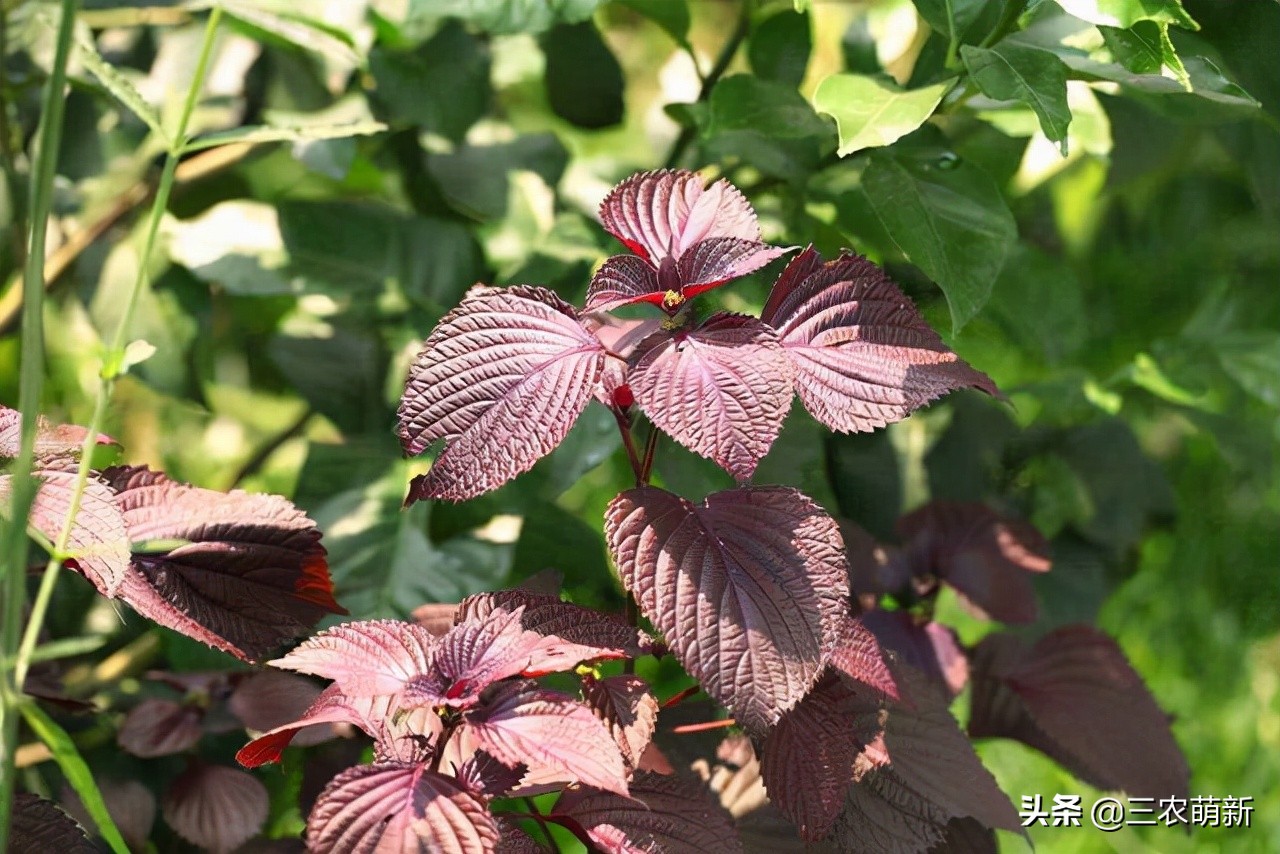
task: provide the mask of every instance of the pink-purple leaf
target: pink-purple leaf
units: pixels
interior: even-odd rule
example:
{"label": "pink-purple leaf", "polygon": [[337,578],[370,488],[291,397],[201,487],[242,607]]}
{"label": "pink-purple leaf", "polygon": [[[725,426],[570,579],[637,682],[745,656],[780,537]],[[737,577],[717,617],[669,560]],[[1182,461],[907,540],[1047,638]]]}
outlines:
{"label": "pink-purple leaf", "polygon": [[1006,634],[987,635],[975,650],[973,708],[969,728],[972,736],[1002,736],[1016,738],[1044,752],[1093,785],[1142,797],[1187,796],[1189,768],[1170,730],[1169,721],[1113,639],[1089,625],[1069,625],[1047,634],[1030,648],[1017,637]]}
{"label": "pink-purple leaf", "polygon": [[535,683],[516,683],[499,689],[493,698],[466,713],[464,730],[478,747],[508,765],[524,763],[529,769],[524,780],[525,785],[550,782],[579,783],[623,795],[627,793],[626,770],[621,754],[606,728],[584,704],[563,694],[538,689]]}
{"label": "pink-purple leaf", "polygon": [[880,268],[860,256],[845,254],[825,265],[811,246],[794,259],[779,278],[762,313],[762,321],[775,327],[785,350],[795,368],[795,387],[806,409],[821,423],[838,432],[867,432],[900,420],[934,399],[958,388],[975,387],[994,395],[1000,394],[990,379],[959,358],[924,321],[910,301]]}
{"label": "pink-purple leaf", "polygon": [[581,651],[566,651],[563,657],[567,659],[578,656],[573,663],[596,658],[635,657],[652,653],[654,641],[645,632],[627,624],[620,617],[560,600],[557,596],[514,589],[477,594],[466,599],[458,607],[456,622],[486,619],[493,610],[511,611],[524,608],[519,621],[522,628],[562,643],[567,648],[571,646],[582,647]]}
{"label": "pink-purple leaf", "polygon": [[202,723],[204,716],[204,710],[195,706],[166,699],[150,698],[142,701],[127,714],[117,734],[117,744],[124,750],[136,756],[147,758],[168,755],[185,751],[197,744],[203,735]]}
{"label": "pink-purple leaf", "polygon": [[268,816],[269,798],[266,788],[255,777],[242,770],[196,762],[168,786],[162,805],[162,813],[166,821],[181,837],[202,848],[217,852],[233,851],[260,831]]}
{"label": "pink-purple leaf", "polygon": [[272,666],[332,679],[347,696],[367,696],[397,693],[411,680],[427,672],[430,666],[435,639],[424,627],[396,620],[377,620],[347,623],[326,630],[308,639],[283,657],[270,662]]}
{"label": "pink-purple leaf", "polygon": [[[156,797],[147,786],[135,779],[99,779],[99,789],[108,813],[131,850],[145,852],[158,810]],[[61,795],[61,801],[67,813],[84,827],[93,827],[95,823],[77,793],[68,785],[64,785]],[[79,854],[79,849],[63,845],[47,846],[34,845],[27,847],[11,844],[11,848],[20,851],[52,851],[58,854]],[[99,849],[93,848],[93,854],[100,854]]]}
{"label": "pink-purple leaf", "polygon": [[876,609],[862,614],[862,621],[875,635],[883,647],[892,650],[901,662],[919,670],[935,684],[946,691],[948,697],[954,697],[964,688],[969,676],[969,662],[952,629],[933,621],[918,623],[909,612]]}
{"label": "pink-purple leaf", "polygon": [[649,690],[647,682],[633,675],[624,674],[597,679],[589,675],[583,677],[582,687],[584,700],[610,732],[628,768],[636,768],[655,731],[659,710],[657,699]]}
{"label": "pink-purple leaf", "polygon": [[[312,707],[322,692],[314,682],[298,675],[270,670],[264,670],[249,675],[238,683],[228,699],[228,708],[250,731],[265,732],[300,719]],[[299,746],[308,746],[320,743],[334,736],[337,731],[333,725],[309,727],[299,732],[293,743]]]}
{"label": "pink-purple leaf", "polygon": [[686,298],[691,298],[731,280],[754,272],[795,247],[775,247],[752,240],[746,240],[730,237],[717,237],[697,243],[681,256],[677,266],[681,293]]}
{"label": "pink-purple leaf", "polygon": [[428,770],[424,764],[381,763],[353,767],[335,777],[320,795],[307,821],[306,836],[308,850],[373,854],[377,852],[439,852],[443,854],[487,854],[493,851],[499,840],[499,830],[482,799],[459,784],[456,780]]}
{"label": "pink-purple leaf", "polygon": [[649,854],[654,851],[669,854],[733,854],[742,850],[731,816],[715,800],[704,786],[692,779],[674,775],[666,776],[641,771],[634,776],[629,797],[582,787],[568,787],[552,809],[551,820],[584,830],[593,843],[603,851],[613,854]]}
{"label": "pink-purple leaf", "polygon": [[837,623],[829,659],[831,666],[860,683],[891,699],[901,699],[897,683],[886,661],[884,652],[877,638],[861,619],[845,616]]}
{"label": "pink-purple leaf", "polygon": [[430,334],[411,369],[398,412],[398,433],[406,453],[419,454],[435,441],[445,439],[444,449],[427,474],[414,480],[408,501],[432,498],[460,501],[493,489],[532,467],[535,462],[557,447],[593,396],[606,357],[603,344],[582,325],[574,308],[543,287],[525,286],[498,288],[476,285]]}
{"label": "pink-purple leaf", "polygon": [[135,551],[119,595],[145,617],[245,660],[255,659],[284,641],[309,631],[325,613],[346,613],[334,600],[325,554],[315,523],[283,497],[239,492],[221,493],[176,482],[144,467],[117,467],[104,470],[99,477],[114,491]]}
{"label": "pink-purple leaf", "polygon": [[[61,457],[78,458],[88,433],[86,428],[75,425],[52,424],[42,416],[38,416],[34,449],[34,455],[37,461]],[[0,459],[12,459],[18,457],[21,447],[21,427],[22,415],[19,411],[0,405]],[[103,434],[99,434],[95,442],[100,445],[113,445],[116,441]]]}
{"label": "pink-purple leaf", "polygon": [[812,841],[826,837],[843,807],[846,792],[853,778],[856,761],[868,743],[880,733],[881,698],[877,692],[868,689],[836,670],[830,669],[798,705],[783,716],[765,740],[761,764],[764,782],[771,798],[785,816],[796,824],[803,838]]}
{"label": "pink-purple leaf", "polygon": [[[606,260],[593,276],[585,303],[585,311],[605,311],[630,303],[643,301],[661,303],[665,292],[659,281],[658,271],[641,257],[634,255],[616,255]],[[676,287],[678,293],[678,282],[672,282]]]}
{"label": "pink-purple leaf", "polygon": [[760,241],[760,233],[755,214],[747,200],[727,180],[721,179],[708,187],[697,173],[684,170],[663,170],[633,175],[615,187],[601,203],[599,214],[604,228],[634,252],[656,267],[667,257],[678,258],[697,243],[710,238],[729,237],[752,241]]}
{"label": "pink-purple leaf", "polygon": [[984,504],[934,501],[898,520],[897,532],[906,545],[906,555],[915,573],[935,575],[952,587],[983,617],[995,618],[1007,623],[1029,623],[1036,619],[1038,608],[1029,573],[1043,573],[1051,568],[1048,545],[1036,529],[1028,523],[1003,517]]}
{"label": "pink-purple leaf", "polygon": [[717,462],[739,481],[749,479],[779,433],[791,405],[792,389],[789,365],[772,331],[753,317],[718,312],[692,331],[655,335],[637,349],[637,359],[628,376],[628,382],[642,411],[660,428],[694,452]]}
{"label": "pink-purple leaf", "polygon": [[750,487],[714,493],[699,508],[675,494],[645,486],[617,495],[606,513],[606,534],[615,563],[627,588],[634,594],[644,614],[662,631],[674,654],[710,695],[729,708],[741,725],[763,731],[799,700],[820,675],[829,653],[823,635],[828,636],[847,609],[847,567],[837,526],[820,507],[796,490],[785,487]]}

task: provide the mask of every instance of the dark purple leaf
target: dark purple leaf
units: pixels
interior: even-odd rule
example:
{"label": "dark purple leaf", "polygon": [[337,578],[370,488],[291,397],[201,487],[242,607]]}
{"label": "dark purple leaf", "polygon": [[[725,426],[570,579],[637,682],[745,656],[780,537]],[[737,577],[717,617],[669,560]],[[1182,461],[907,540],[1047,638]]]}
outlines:
{"label": "dark purple leaf", "polygon": [[773,247],[755,240],[745,240],[731,237],[710,238],[696,244],[681,256],[677,268],[683,298],[690,298],[727,282],[755,271],[794,248],[790,247]]}
{"label": "dark purple leaf", "polygon": [[1093,627],[1073,624],[1050,632],[1029,649],[1020,639],[1008,634],[987,635],[975,650],[973,665],[973,707],[969,728],[972,736],[1004,736],[1019,739],[1054,758],[1090,784],[1140,797],[1188,796],[1188,765],[1170,731],[1169,721],[1114,640]]}
{"label": "dark purple leaf", "polygon": [[861,619],[845,616],[837,625],[829,661],[832,666],[853,679],[891,699],[900,699],[898,686],[885,659],[883,650],[877,638]]}
{"label": "dark purple leaf", "polygon": [[117,743],[124,750],[138,757],[157,757],[186,751],[198,743],[203,733],[202,724],[204,710],[195,706],[164,699],[145,699],[132,709],[124,719],[117,734]]}
{"label": "dark purple leaf", "polygon": [[[557,596],[516,589],[477,594],[464,600],[459,607],[457,622],[486,618],[493,610],[511,611],[523,607],[520,624],[524,629],[561,642],[566,646],[565,659],[579,655],[575,662],[596,658],[637,657],[653,652],[654,641],[645,632],[627,624],[621,617],[560,600]],[[582,647],[581,652],[567,650],[571,646]]]}
{"label": "dark purple leaf", "polygon": [[742,851],[731,817],[714,799],[704,785],[690,778],[637,772],[632,782],[630,798],[581,786],[567,787],[549,816],[554,820],[582,828],[602,851],[626,854],[661,851],[665,854],[729,854]]}
{"label": "dark purple leaf", "polygon": [[283,657],[270,662],[272,666],[332,679],[347,696],[367,696],[396,694],[410,681],[429,670],[436,639],[424,627],[397,620],[375,620],[346,623],[326,630],[308,639]]}
{"label": "dark purple leaf", "polygon": [[583,677],[583,696],[586,703],[609,730],[629,769],[636,768],[655,731],[659,709],[657,699],[649,690],[647,683],[636,676],[624,674],[597,679],[589,675]]}
{"label": "dark purple leaf", "polygon": [[[116,596],[126,574],[130,561],[129,539],[124,520],[111,489],[91,477],[86,483],[68,542],[68,550],[75,555],[65,565],[81,573],[106,597]],[[71,501],[77,476],[77,464],[73,458],[48,459],[35,474],[40,484],[32,506],[28,524],[52,543],[56,543],[71,509]],[[8,502],[11,477],[0,474],[0,501]]]}
{"label": "dark purple leaf", "polygon": [[548,854],[548,849],[530,836],[512,819],[499,816],[495,819],[501,835],[494,854]]}
{"label": "dark purple leaf", "polygon": [[803,838],[812,841],[825,837],[831,829],[844,803],[846,790],[853,779],[856,762],[864,749],[881,731],[880,716],[882,701],[879,693],[857,683],[840,672],[829,670],[799,704],[784,715],[765,740],[762,761],[763,778],[771,799],[786,817],[796,824]]}
{"label": "dark purple leaf", "polygon": [[724,178],[708,186],[699,174],[684,170],[662,170],[636,174],[617,185],[601,203],[599,214],[604,228],[634,252],[656,267],[667,257],[678,258],[697,243],[710,238],[727,237],[759,242],[761,236],[754,211],[738,190]]}
{"label": "dark purple leaf", "polygon": [[498,828],[481,798],[461,786],[457,781],[428,770],[423,764],[381,763],[353,767],[335,777],[320,795],[307,821],[306,836],[308,850],[331,852],[440,852],[444,854],[486,854],[493,851],[499,840]]}
{"label": "dark purple leaf", "polygon": [[[52,424],[42,416],[38,416],[34,452],[36,460],[61,457],[78,458],[88,432],[86,428],[74,425]],[[0,404],[0,459],[14,459],[20,454],[22,413]],[[98,434],[96,443],[102,445],[116,444],[115,440],[103,434]]]}
{"label": "dark purple leaf", "polygon": [[[132,850],[145,851],[154,823],[157,809],[156,799],[150,790],[138,780],[102,780],[99,789],[108,812],[120,833]],[[79,797],[69,786],[64,785],[61,798],[67,812],[84,827],[93,827],[94,823]],[[36,851],[49,850],[64,854],[68,851],[64,845],[49,849],[40,848],[24,850]]]}
{"label": "dark purple leaf", "polygon": [[260,831],[268,816],[269,798],[264,785],[246,771],[220,766],[194,763],[168,787],[163,802],[162,813],[166,821],[181,837],[198,846],[216,852],[233,851]]}
{"label": "dark purple leaf", "polygon": [[606,514],[606,535],[621,577],[645,614],[664,635],[674,654],[710,695],[729,708],[739,723],[755,731],[767,728],[806,693],[822,671],[828,651],[825,641],[847,609],[847,567],[837,526],[821,508],[798,491],[787,487],[749,487],[712,494],[700,508],[665,490],[645,486],[615,497]]}
{"label": "dark purple leaf", "polygon": [[119,595],[141,614],[165,626],[244,659],[253,660],[288,639],[307,633],[324,614],[346,612],[334,601],[325,553],[313,521],[282,497],[238,492],[223,493],[179,483],[144,467],[117,467],[104,470],[100,478],[113,489],[135,551]]}
{"label": "dark purple leaf", "polygon": [[[320,696],[322,690],[312,681],[296,675],[267,670],[252,674],[238,683],[228,700],[229,709],[247,729],[259,732],[266,732],[299,719],[304,716]],[[309,746],[320,743],[337,735],[337,728],[331,725],[312,727],[300,732],[293,742],[298,746]]]}
{"label": "dark purple leaf", "polygon": [[429,472],[413,481],[408,501],[430,498],[460,501],[487,492],[528,469],[539,459],[557,447],[593,396],[606,358],[602,343],[582,325],[574,308],[546,289],[530,286],[495,288],[476,285],[431,333],[413,365],[398,412],[398,432],[406,453],[419,454],[435,441],[445,439],[445,447]]}
{"label": "dark purple leaf", "polygon": [[990,379],[959,358],[924,321],[910,301],[880,268],[860,256],[847,254],[825,264],[811,246],[793,260],[775,284],[761,318],[775,328],[795,368],[795,387],[806,409],[819,421],[837,432],[866,432],[900,420],[921,406],[950,391],[972,386],[994,395],[1000,394]]}
{"label": "dark purple leaf", "polygon": [[935,575],[953,587],[980,615],[1011,623],[1029,623],[1037,618],[1037,604],[1029,573],[1045,572],[1051,568],[1048,546],[1037,530],[1028,523],[1003,517],[984,504],[934,501],[897,520],[897,532],[906,545],[907,557],[916,573]]}
{"label": "dark purple leaf", "polygon": [[27,852],[57,852],[61,854],[98,854],[98,848],[90,841],[83,828],[53,802],[25,792],[17,792],[13,799],[7,851],[11,854],[23,854]]}
{"label": "dark purple leaf", "polygon": [[627,791],[626,770],[622,758],[607,729],[583,703],[557,692],[541,690],[533,683],[507,685],[485,703],[466,713],[464,730],[478,746],[509,766],[523,762],[529,769],[523,781],[525,786],[554,782],[574,782],[625,795]]}
{"label": "dark purple leaf", "polygon": [[929,850],[928,854],[998,854],[999,846],[994,831],[984,826],[979,822],[970,818],[951,819],[944,831],[943,839]]}
{"label": "dark purple leaf", "polygon": [[689,449],[715,461],[740,481],[749,478],[776,438],[790,407],[792,395],[789,366],[773,332],[754,318],[720,312],[692,331],[655,335],[637,349],[638,357],[627,378],[638,404],[651,421]]}
{"label": "dark purple leaf", "polygon": [[952,630],[945,626],[931,621],[919,625],[910,613],[901,611],[891,612],[877,609],[863,614],[863,623],[872,631],[883,646],[897,654],[898,660],[919,670],[935,684],[944,689],[949,697],[954,697],[964,688],[969,676],[968,660]]}
{"label": "dark purple leaf", "polygon": [[869,532],[850,520],[839,517],[838,521],[849,559],[851,590],[861,611],[869,611],[877,607],[882,596],[887,593],[900,591],[910,580],[910,569],[897,548],[879,543]]}
{"label": "dark purple leaf", "polygon": [[[604,311],[634,302],[645,301],[660,304],[665,294],[665,289],[660,285],[657,270],[643,258],[633,255],[616,255],[606,260],[593,276],[585,303],[585,311]],[[678,282],[671,282],[675,287],[678,293]]]}
{"label": "dark purple leaf", "polygon": [[528,766],[523,763],[517,763],[511,766],[505,764],[483,750],[478,750],[456,770],[456,778],[468,789],[479,794],[491,797],[501,796],[515,788],[528,771]]}

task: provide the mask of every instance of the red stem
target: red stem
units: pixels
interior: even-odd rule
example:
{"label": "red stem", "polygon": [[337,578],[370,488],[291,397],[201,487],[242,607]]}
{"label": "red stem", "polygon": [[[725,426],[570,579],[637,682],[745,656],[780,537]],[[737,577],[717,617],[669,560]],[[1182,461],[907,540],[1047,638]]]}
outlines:
{"label": "red stem", "polygon": [[669,708],[676,705],[688,697],[699,692],[701,689],[700,685],[695,684],[680,691],[675,694],[663,703],[662,708]]}
{"label": "red stem", "polygon": [[672,729],[672,733],[677,734],[686,734],[725,728],[735,725],[736,721],[732,718],[677,726]]}
{"label": "red stem", "polygon": [[659,433],[658,429],[655,425],[651,425],[651,429],[647,439],[643,459],[641,465],[641,473],[644,484],[648,484],[650,480]]}
{"label": "red stem", "polygon": [[628,417],[621,408],[614,406],[610,408],[615,417],[629,461],[636,479],[636,487],[643,486],[647,481],[643,471],[643,466],[635,445]]}

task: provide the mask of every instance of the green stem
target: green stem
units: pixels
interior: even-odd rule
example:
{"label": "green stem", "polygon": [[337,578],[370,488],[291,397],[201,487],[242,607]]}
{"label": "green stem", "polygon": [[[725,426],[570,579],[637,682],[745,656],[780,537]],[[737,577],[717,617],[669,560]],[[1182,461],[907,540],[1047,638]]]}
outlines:
{"label": "green stem", "polygon": [[[19,403],[22,419],[20,451],[12,469],[11,509],[3,537],[4,581],[3,627],[0,631],[0,653],[9,661],[17,646],[18,633],[26,600],[26,522],[36,489],[32,477],[37,421],[44,379],[43,369],[44,353],[42,310],[46,230],[63,127],[67,67],[77,7],[77,0],[62,0],[53,64],[44,94],[39,143],[30,177],[30,234],[23,279],[24,294]],[[7,851],[12,801],[15,790],[15,758],[22,679],[18,677],[17,659],[14,667],[0,682],[0,851]]]}
{"label": "green stem", "polygon": [[[701,102],[706,100],[717,82],[727,69],[742,43],[748,35],[750,27],[750,0],[743,0],[736,28],[721,50],[708,74],[704,77],[697,101]],[[676,166],[694,137],[694,129],[687,126],[682,128],[670,151],[665,163],[665,168],[672,168]]]}
{"label": "green stem", "polygon": [[993,29],[982,41],[979,46],[984,49],[990,47],[1002,39],[1013,28],[1026,6],[1026,0],[1006,0],[1002,15]]}
{"label": "green stem", "polygon": [[[152,206],[139,255],[138,272],[103,363],[94,410],[88,426],[66,516],[47,563],[6,686],[3,748],[16,744],[16,712],[23,685],[62,565],[70,555],[67,550],[90,474],[93,453],[117,379],[123,371],[125,346],[132,317],[142,290],[149,285],[149,261],[174,182],[177,166],[188,139],[186,130],[203,86],[222,9],[215,5],[209,16],[196,69],[174,134]],[[25,506],[19,499],[20,489],[31,490],[34,440],[42,372],[41,302],[43,295],[44,228],[60,136],[66,63],[76,5],[75,0],[64,0],[54,72],[46,96],[46,132],[41,141],[39,174],[33,180],[32,236],[24,287],[22,392],[19,405],[23,414],[23,448],[14,477],[15,507]],[[25,557],[24,541],[15,535],[26,528],[15,516],[8,533],[14,542],[10,559],[10,589],[18,592],[6,603],[5,658],[12,649],[9,643],[21,620],[22,579],[15,556]],[[7,834],[7,814],[12,796],[12,749],[5,749],[0,785],[0,834]],[[0,851],[5,850],[4,837],[0,835]]]}

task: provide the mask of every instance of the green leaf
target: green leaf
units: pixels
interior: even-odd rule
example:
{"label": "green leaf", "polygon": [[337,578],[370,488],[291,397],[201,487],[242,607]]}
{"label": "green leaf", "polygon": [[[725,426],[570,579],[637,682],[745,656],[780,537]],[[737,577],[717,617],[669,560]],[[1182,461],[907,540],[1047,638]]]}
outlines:
{"label": "green leaf", "polygon": [[1158,74],[1137,74],[1118,64],[1097,61],[1079,54],[1065,52],[1059,55],[1073,73],[1072,77],[1092,81],[1106,81],[1120,84],[1123,93],[1163,115],[1177,119],[1212,122],[1257,116],[1262,107],[1261,103],[1241,87],[1227,78],[1211,60],[1201,56],[1189,56],[1183,63],[1189,88],[1177,80]]}
{"label": "green leaf", "polygon": [[889,145],[920,127],[933,113],[938,104],[955,83],[954,79],[910,91],[903,90],[888,78],[851,74],[832,74],[820,83],[814,95],[814,104],[817,109],[834,117],[839,131],[838,154],[842,157],[865,148]]}
{"label": "green leaf", "polygon": [[456,21],[449,21],[431,38],[415,49],[399,52],[376,47],[370,54],[370,70],[377,86],[371,97],[382,109],[382,114],[392,123],[414,125],[459,143],[470,127],[487,112],[492,98],[490,78],[491,59],[488,47]]}
{"label": "green leaf", "polygon": [[1057,142],[1063,155],[1067,154],[1067,132],[1071,119],[1071,111],[1067,101],[1067,67],[1051,52],[1012,42],[1003,42],[991,50],[965,45],[959,51],[971,78],[986,96],[999,100],[1017,100],[1029,106],[1035,111],[1045,136],[1052,141]]}
{"label": "green leaf", "polygon": [[783,11],[764,19],[753,27],[748,45],[748,58],[753,71],[758,77],[798,88],[804,80],[812,48],[811,20],[809,15],[788,11]]}
{"label": "green leaf", "polygon": [[835,495],[838,513],[860,525],[878,539],[887,542],[894,540],[894,524],[903,509],[903,477],[897,456],[887,431],[882,430],[873,433],[853,434],[831,434],[826,437],[825,446],[826,462],[831,488]]}
{"label": "green leaf", "polygon": [[603,0],[411,0],[412,7],[420,7],[423,13],[435,17],[454,17],[496,35],[520,33],[540,33],[559,23],[577,23],[589,19]]}
{"label": "green leaf", "polygon": [[1128,28],[1141,21],[1154,21],[1158,23],[1170,24],[1192,30],[1198,30],[1199,26],[1184,9],[1180,0],[1057,0],[1058,4],[1067,12],[1075,17],[1096,25],[1124,28]]}
{"label": "green leaf", "polygon": [[1048,364],[1059,364],[1076,353],[1087,339],[1089,328],[1081,284],[1070,264],[1065,260],[1022,243],[1014,248],[999,275],[990,303],[991,310],[1001,321],[1008,335],[1029,351],[1041,353]]}
{"label": "green leaf", "polygon": [[382,393],[386,366],[377,341],[371,333],[316,323],[317,329],[285,330],[272,338],[266,352],[293,388],[297,389],[314,410],[327,417],[346,435],[361,433],[380,427],[385,421]]}
{"label": "green leaf", "polygon": [[629,8],[652,21],[671,36],[674,41],[682,47],[688,47],[688,32],[690,25],[689,7],[686,0],[614,0],[617,4]]}
{"label": "green leaf", "polygon": [[129,854],[129,849],[109,813],[92,773],[70,737],[57,723],[33,702],[20,703],[21,711],[29,726],[49,749],[68,782],[80,798],[86,810],[97,826],[99,833],[116,854]]}
{"label": "green leaf", "polygon": [[1235,331],[1212,342],[1223,370],[1248,392],[1273,408],[1280,409],[1280,345],[1280,334],[1270,331]]}
{"label": "green leaf", "polygon": [[981,14],[988,0],[912,0],[920,15],[933,29],[953,44],[958,44],[968,29]]}
{"label": "green leaf", "polygon": [[793,0],[793,7],[796,12],[803,13],[808,12],[812,7],[813,0]]}
{"label": "green leaf", "polygon": [[557,137],[548,133],[521,136],[510,142],[491,145],[464,145],[452,153],[428,157],[428,170],[439,185],[447,201],[460,212],[481,220],[500,219],[507,211],[510,183],[509,173],[518,170],[535,171],[551,188],[557,185],[568,163],[568,153]]}
{"label": "green leaf", "polygon": [[1167,24],[1144,21],[1136,24],[1130,30],[1103,26],[1098,27],[1115,60],[1128,70],[1138,74],[1160,74],[1166,67],[1187,92],[1192,90],[1192,84],[1188,73],[1169,38]]}
{"label": "green leaf", "polygon": [[814,111],[808,102],[793,87],[747,75],[734,75],[718,82],[711,94],[703,137],[710,154],[723,158],[736,157],[766,173],[789,180],[801,180],[817,167],[824,154],[832,149],[835,139],[828,125]]}
{"label": "green leaf", "polygon": [[922,141],[915,144],[871,151],[861,184],[872,211],[898,250],[940,286],[951,308],[953,331],[957,331],[983,307],[1017,235],[1014,219],[995,183],[977,168],[958,160],[953,153],[941,146]]}
{"label": "green leaf", "polygon": [[162,125],[159,114],[142,96],[129,80],[102,58],[93,42],[84,30],[77,30],[74,43],[77,57],[97,80],[118,100],[135,115],[139,118],[167,145],[171,144],[171,139]]}
{"label": "green leaf", "polygon": [[187,143],[182,149],[183,153],[189,153],[222,145],[237,143],[253,144],[283,141],[293,142],[336,139],[357,136],[373,135],[387,130],[387,125],[376,121],[356,121],[334,125],[258,126],[246,126],[203,135]]}
{"label": "green leaf", "polygon": [[[216,0],[216,5],[220,6],[230,17],[299,48],[319,54],[344,65],[358,66],[362,63],[350,35],[313,18],[298,14],[291,6],[260,0]],[[210,8],[215,3],[195,3],[192,8]]]}
{"label": "green leaf", "polygon": [[545,82],[549,104],[554,113],[574,125],[589,129],[597,129],[618,124],[622,120],[624,112],[623,92],[624,82],[621,67],[591,20],[579,23],[557,25],[539,39],[546,58]]}
{"label": "green leaf", "polygon": [[586,523],[583,519],[552,503],[544,503],[525,517],[515,544],[511,570],[513,578],[527,577],[548,568],[562,571],[566,586],[590,590],[601,589],[610,577],[606,545],[600,528]]}

